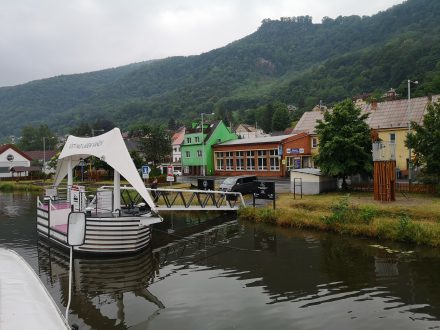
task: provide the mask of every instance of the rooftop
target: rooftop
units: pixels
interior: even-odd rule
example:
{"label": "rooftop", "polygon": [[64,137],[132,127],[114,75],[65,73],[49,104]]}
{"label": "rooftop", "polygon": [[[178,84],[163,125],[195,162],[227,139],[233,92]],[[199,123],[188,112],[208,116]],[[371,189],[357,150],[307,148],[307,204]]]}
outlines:
{"label": "rooftop", "polygon": [[279,136],[274,136],[260,137],[249,139],[241,139],[233,140],[225,142],[218,144],[223,146],[228,145],[232,145],[253,144],[274,143],[281,143],[281,141],[285,139],[294,136],[292,135],[277,135]]}

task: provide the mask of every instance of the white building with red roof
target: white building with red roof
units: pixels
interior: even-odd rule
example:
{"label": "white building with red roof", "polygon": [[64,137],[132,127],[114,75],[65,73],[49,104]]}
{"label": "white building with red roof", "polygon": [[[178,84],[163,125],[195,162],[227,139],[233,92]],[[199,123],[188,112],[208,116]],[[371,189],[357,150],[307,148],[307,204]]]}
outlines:
{"label": "white building with red roof", "polygon": [[0,146],[0,178],[9,178],[14,176],[14,172],[24,173],[24,177],[28,175],[28,171],[33,169],[30,167],[32,159],[22,151],[15,146],[10,144],[5,144]]}

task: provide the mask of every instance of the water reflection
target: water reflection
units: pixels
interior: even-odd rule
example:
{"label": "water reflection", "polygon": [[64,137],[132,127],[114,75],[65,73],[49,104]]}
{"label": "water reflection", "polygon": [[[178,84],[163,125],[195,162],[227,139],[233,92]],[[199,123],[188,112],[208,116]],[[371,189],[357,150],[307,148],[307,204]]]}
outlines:
{"label": "water reflection", "polygon": [[[130,257],[107,259],[94,259],[76,258],[74,265],[74,295],[71,318],[82,329],[257,329],[385,329],[433,329],[440,327],[440,285],[437,280],[440,269],[440,252],[434,249],[385,243],[381,246],[368,240],[324,233],[297,231],[238,222],[223,214],[202,213],[188,214],[173,214],[154,230],[152,251]],[[4,216],[0,220],[0,244],[16,249],[34,266],[62,311],[66,304],[68,289],[68,258],[65,252],[41,243],[37,244],[35,229],[35,206],[34,199],[5,196],[8,202],[20,207],[18,213],[0,210]],[[0,194],[0,199],[5,203],[4,195]]]}
{"label": "water reflection", "polygon": [[[158,273],[158,264],[150,250],[133,256],[103,259],[75,257],[73,265],[73,294],[71,308],[71,313],[78,315],[83,323],[94,329],[124,329],[131,324],[152,318],[161,309],[165,308],[161,300],[148,290],[149,284]],[[61,290],[61,301],[63,305],[67,305],[68,293],[68,282],[69,260],[68,253],[43,241],[39,239],[38,246],[39,275],[45,274],[50,280],[53,287],[55,282],[59,282]],[[133,310],[127,311],[127,300],[137,300],[137,304],[143,306],[141,321],[138,314],[132,319]]]}

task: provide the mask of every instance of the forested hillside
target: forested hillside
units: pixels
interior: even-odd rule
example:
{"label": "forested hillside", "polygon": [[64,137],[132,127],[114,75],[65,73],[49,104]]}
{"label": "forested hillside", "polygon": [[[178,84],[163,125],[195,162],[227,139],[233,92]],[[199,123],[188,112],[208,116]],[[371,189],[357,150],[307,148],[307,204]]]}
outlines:
{"label": "forested hillside", "polygon": [[0,88],[0,118],[2,125],[0,136],[19,133],[20,128],[26,124],[46,122],[54,131],[62,132],[81,121],[104,117],[125,128],[134,123],[142,121],[167,123],[169,118],[184,120],[198,117],[198,113],[215,111],[219,117],[253,122],[257,118],[255,109],[262,105],[277,101],[295,105],[299,108],[296,117],[322,100],[326,104],[363,92],[384,91],[394,86],[400,94],[406,95],[406,79],[420,80],[414,95],[440,92],[440,28],[438,21],[440,14],[440,0],[410,0],[371,17],[339,17],[335,19],[326,18],[319,24],[313,24],[310,17],[288,17],[277,20],[264,20],[257,32],[223,47],[197,56],[169,58],[84,74],[62,76],[33,82],[15,87]]}

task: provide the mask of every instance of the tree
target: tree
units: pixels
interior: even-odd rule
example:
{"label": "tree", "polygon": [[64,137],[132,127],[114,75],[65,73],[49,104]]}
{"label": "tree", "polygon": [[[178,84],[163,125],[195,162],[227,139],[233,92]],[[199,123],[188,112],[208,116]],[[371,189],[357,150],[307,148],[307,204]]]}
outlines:
{"label": "tree", "polygon": [[166,130],[161,126],[151,126],[146,124],[142,124],[135,127],[130,130],[130,136],[138,139],[139,143],[139,150],[144,156],[147,162],[153,162],[153,164],[157,164],[165,161],[170,155],[172,150],[170,137]]}
{"label": "tree", "polygon": [[256,120],[258,124],[258,126],[262,128],[266,133],[270,133],[272,126],[272,117],[275,110],[273,105],[274,104],[270,103],[265,106],[261,107],[258,108],[256,114]]}
{"label": "tree", "polygon": [[335,105],[333,110],[325,112],[324,119],[319,121],[316,130],[319,140],[319,153],[314,159],[324,174],[344,179],[343,180],[343,189],[346,189],[346,180],[347,176],[357,174],[369,174],[372,170],[372,158],[370,134],[370,130],[366,122],[368,114],[361,115],[361,109],[356,107],[350,99],[348,99]]}
{"label": "tree", "polygon": [[46,124],[42,124],[38,126],[28,125],[23,127],[21,131],[21,137],[18,146],[23,150],[44,150],[42,149],[50,150],[55,149],[57,144],[57,138],[54,133],[50,130]]}
{"label": "tree", "polygon": [[435,103],[428,106],[426,114],[424,115],[423,126],[420,125],[414,122],[411,123],[411,127],[415,131],[408,134],[406,142],[407,147],[412,148],[414,152],[414,164],[417,166],[423,166],[423,170],[426,174],[435,175],[438,182],[440,178],[440,143],[439,145],[440,137],[440,103]]}
{"label": "tree", "polygon": [[272,120],[272,131],[282,131],[287,128],[291,126],[290,125],[291,120],[289,112],[286,105],[284,104],[279,103],[275,105],[275,112],[273,113]]}

